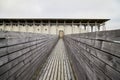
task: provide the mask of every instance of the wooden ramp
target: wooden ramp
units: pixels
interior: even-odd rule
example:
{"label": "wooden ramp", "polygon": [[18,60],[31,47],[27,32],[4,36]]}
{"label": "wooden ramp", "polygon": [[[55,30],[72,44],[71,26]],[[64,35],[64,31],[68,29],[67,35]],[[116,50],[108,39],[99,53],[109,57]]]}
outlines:
{"label": "wooden ramp", "polygon": [[44,67],[43,66],[43,70],[40,76],[39,80],[75,80],[71,65],[70,64],[69,60],[67,56],[64,44],[62,39],[60,39],[57,44],[53,50],[46,63]]}

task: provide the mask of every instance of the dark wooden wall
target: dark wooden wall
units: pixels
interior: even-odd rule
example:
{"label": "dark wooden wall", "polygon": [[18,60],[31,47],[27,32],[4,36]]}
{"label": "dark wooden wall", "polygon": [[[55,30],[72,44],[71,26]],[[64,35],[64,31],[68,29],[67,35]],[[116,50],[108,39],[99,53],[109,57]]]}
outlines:
{"label": "dark wooden wall", "polygon": [[30,33],[12,32],[0,32],[0,80],[29,80],[33,79],[33,76],[34,78],[38,69],[39,71],[38,67],[39,69],[45,62],[50,53],[50,52],[56,43],[58,39],[58,37],[54,35],[48,35],[38,34]]}
{"label": "dark wooden wall", "polygon": [[89,33],[78,34],[66,35],[64,38],[65,44],[67,48],[69,59],[70,57],[71,63],[75,72],[76,78],[79,80],[120,80],[120,30],[113,30],[111,31],[105,31]]}

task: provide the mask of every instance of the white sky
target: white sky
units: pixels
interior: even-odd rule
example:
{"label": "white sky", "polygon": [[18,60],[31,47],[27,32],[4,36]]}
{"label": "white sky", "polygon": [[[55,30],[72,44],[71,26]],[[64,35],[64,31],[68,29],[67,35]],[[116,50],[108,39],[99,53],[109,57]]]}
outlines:
{"label": "white sky", "polygon": [[120,29],[120,0],[0,0],[0,18],[20,18],[18,17],[27,18],[33,18],[31,17],[38,18],[104,18],[111,19],[110,21],[106,23],[107,30],[108,29]]}

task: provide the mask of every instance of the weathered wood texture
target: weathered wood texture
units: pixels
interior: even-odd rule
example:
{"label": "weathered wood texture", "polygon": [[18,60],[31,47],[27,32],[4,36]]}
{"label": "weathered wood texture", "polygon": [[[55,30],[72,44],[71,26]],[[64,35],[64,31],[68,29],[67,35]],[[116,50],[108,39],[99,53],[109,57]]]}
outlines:
{"label": "weathered wood texture", "polygon": [[45,67],[43,67],[43,71],[41,73],[39,80],[75,80],[75,77],[73,72],[72,67],[70,63],[66,52],[66,48],[65,47],[62,39],[60,39],[55,47],[51,53],[45,65]]}
{"label": "weathered wood texture", "polygon": [[50,52],[56,43],[58,39],[58,37],[54,35],[48,35],[38,34],[30,33],[14,32],[0,32],[0,80],[31,80],[34,74],[35,73],[37,68],[41,66],[46,60],[49,55]]}
{"label": "weathered wood texture", "polygon": [[112,31],[105,31],[89,33],[77,34],[67,35],[64,37],[65,45],[67,48],[68,53],[69,57],[70,58],[74,68],[74,70],[76,74],[78,80],[120,80],[120,30],[114,30]]}

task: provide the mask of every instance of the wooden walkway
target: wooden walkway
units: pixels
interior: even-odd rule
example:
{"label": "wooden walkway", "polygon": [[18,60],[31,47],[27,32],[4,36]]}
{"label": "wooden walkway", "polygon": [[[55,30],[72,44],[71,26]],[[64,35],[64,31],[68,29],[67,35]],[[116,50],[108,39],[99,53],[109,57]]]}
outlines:
{"label": "wooden walkway", "polygon": [[60,39],[55,47],[51,53],[51,54],[48,59],[45,65],[45,67],[43,67],[43,70],[40,76],[39,80],[75,80],[73,72],[68,58],[66,54],[66,52],[64,44],[62,39]]}

